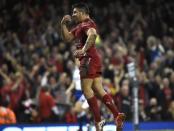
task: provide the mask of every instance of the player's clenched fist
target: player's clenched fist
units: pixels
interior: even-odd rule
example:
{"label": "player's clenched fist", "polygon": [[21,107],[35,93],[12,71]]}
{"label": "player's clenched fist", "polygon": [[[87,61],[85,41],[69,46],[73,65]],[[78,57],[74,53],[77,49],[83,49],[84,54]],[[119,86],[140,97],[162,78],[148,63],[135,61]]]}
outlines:
{"label": "player's clenched fist", "polygon": [[61,23],[62,24],[66,24],[66,23],[71,21],[71,16],[70,15],[66,15],[62,18]]}

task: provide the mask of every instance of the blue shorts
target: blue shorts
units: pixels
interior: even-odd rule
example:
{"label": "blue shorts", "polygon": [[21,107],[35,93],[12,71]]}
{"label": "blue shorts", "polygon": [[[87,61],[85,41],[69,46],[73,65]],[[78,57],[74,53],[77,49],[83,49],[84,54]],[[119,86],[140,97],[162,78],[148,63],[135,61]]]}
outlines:
{"label": "blue shorts", "polygon": [[75,100],[77,101],[83,94],[84,93],[80,90],[75,90],[74,97],[75,95]]}

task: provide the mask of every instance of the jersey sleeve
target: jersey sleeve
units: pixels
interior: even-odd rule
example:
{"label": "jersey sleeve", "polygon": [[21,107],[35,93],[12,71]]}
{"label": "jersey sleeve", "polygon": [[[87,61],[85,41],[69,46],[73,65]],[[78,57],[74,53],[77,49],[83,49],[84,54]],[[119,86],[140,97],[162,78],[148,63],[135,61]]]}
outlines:
{"label": "jersey sleeve", "polygon": [[73,35],[74,37],[75,35],[76,28],[72,28],[70,31]]}
{"label": "jersey sleeve", "polygon": [[95,23],[94,23],[90,21],[85,23],[82,25],[82,30],[85,32],[89,31],[87,30],[91,28],[97,29],[96,28],[96,27]]}

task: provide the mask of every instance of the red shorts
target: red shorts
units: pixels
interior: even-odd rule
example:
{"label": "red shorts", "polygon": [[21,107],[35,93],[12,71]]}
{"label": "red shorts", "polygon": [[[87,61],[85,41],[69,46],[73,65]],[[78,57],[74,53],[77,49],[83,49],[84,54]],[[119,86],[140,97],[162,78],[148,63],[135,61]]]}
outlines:
{"label": "red shorts", "polygon": [[80,71],[80,75],[81,79],[86,78],[91,78],[91,79],[101,76],[102,73],[101,68],[101,63],[99,58],[93,58],[86,56],[80,60],[80,69],[79,67]]}

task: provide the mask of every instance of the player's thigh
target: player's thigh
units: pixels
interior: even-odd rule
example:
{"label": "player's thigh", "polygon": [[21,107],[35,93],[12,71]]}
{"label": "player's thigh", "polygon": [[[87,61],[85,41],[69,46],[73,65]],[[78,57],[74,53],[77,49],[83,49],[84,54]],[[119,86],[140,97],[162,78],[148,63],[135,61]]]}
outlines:
{"label": "player's thigh", "polygon": [[84,94],[87,99],[93,97],[94,93],[92,89],[93,81],[93,79],[85,78],[86,79],[81,79],[81,86]]}
{"label": "player's thigh", "polygon": [[76,113],[78,113],[82,111],[83,111],[82,104],[84,104],[80,101],[77,101],[75,104],[74,108],[73,108]]}
{"label": "player's thigh", "polygon": [[103,87],[102,82],[102,77],[98,77],[94,79],[93,85],[93,89],[96,94],[97,92],[97,94],[101,99],[106,93]]}

